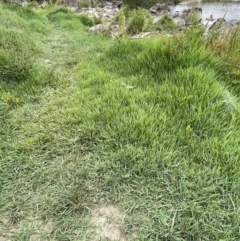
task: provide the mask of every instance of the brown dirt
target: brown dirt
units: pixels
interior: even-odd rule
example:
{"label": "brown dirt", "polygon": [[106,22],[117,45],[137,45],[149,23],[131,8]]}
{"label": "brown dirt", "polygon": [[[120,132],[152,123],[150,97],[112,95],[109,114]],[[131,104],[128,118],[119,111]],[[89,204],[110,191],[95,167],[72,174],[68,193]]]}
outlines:
{"label": "brown dirt", "polygon": [[93,210],[92,213],[92,218],[91,223],[95,228],[95,236],[94,241],[97,241],[102,239],[100,238],[105,238],[111,241],[125,241],[125,239],[124,235],[123,235],[120,227],[124,220],[124,214],[120,212],[118,208],[116,206],[112,205],[107,205],[109,206],[100,206]]}

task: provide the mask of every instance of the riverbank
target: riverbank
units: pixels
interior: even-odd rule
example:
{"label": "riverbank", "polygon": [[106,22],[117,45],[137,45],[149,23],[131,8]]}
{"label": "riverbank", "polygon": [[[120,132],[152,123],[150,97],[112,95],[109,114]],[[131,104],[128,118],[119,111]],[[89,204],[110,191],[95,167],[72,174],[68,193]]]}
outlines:
{"label": "riverbank", "polygon": [[203,1],[200,0],[186,0],[188,1],[183,1],[180,3],[178,4],[181,5],[185,5],[194,4],[194,6],[201,6],[201,2]]}
{"label": "riverbank", "polygon": [[182,11],[182,10],[194,7],[199,7],[199,5],[202,9],[202,13],[203,21],[204,21],[212,15],[213,16],[215,20],[224,17],[227,21],[231,22],[232,21],[240,21],[240,16],[236,10],[237,8],[238,10],[239,5],[240,4],[235,1],[217,1],[219,2],[213,1],[202,2],[198,1],[185,1],[172,8],[172,12],[178,11]]}

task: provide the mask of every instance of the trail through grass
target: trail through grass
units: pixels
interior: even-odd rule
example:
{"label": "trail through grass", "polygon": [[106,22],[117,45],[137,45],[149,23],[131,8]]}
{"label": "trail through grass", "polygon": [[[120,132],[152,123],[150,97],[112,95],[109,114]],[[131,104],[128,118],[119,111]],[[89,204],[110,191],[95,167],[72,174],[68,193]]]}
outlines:
{"label": "trail through grass", "polygon": [[[0,167],[0,240],[119,240],[227,240],[236,240],[240,239],[239,226],[240,221],[239,208],[239,173],[240,113],[239,100],[226,81],[228,73],[224,74],[225,60],[209,51],[195,33],[184,38],[162,39],[135,41],[129,40],[113,42],[97,35],[89,35],[80,18],[65,10],[47,10],[38,14],[16,8],[8,7],[11,18],[1,17],[7,21],[3,27],[16,26],[16,30],[28,35],[35,44],[34,55],[34,63],[23,81],[16,83],[2,79],[0,85],[1,96],[0,103],[1,138]],[[110,236],[103,231],[103,226],[116,229],[116,236]],[[0,11],[7,10],[2,5]]]}

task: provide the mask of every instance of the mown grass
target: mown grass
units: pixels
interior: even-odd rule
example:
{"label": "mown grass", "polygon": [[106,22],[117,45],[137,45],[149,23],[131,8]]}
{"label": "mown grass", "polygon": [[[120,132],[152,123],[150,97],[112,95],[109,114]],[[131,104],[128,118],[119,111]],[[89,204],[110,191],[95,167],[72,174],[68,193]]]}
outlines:
{"label": "mown grass", "polygon": [[[236,240],[240,239],[239,226],[239,188],[240,184],[239,157],[240,116],[239,97],[236,92],[239,75],[235,74],[236,61],[232,62],[224,56],[225,51],[230,54],[226,45],[216,49],[212,43],[206,44],[202,37],[202,29],[192,30],[185,35],[167,38],[144,40],[125,40],[113,42],[97,35],[90,35],[81,19],[66,10],[48,9],[38,14],[10,6],[0,6],[0,12],[10,14],[0,15],[6,22],[2,25],[3,33],[10,31],[19,31],[24,41],[18,42],[19,58],[24,58],[26,51],[20,52],[26,44],[25,37],[36,46],[30,53],[35,62],[28,59],[30,66],[23,79],[15,79],[12,74],[18,74],[18,69],[11,67],[11,76],[1,75],[0,90],[0,134],[0,208],[2,236],[7,240],[29,240],[36,234],[44,240],[93,240],[94,232],[91,223],[91,210],[100,203],[117,205],[126,216],[121,228],[126,240]],[[17,45],[13,42],[10,46],[1,44],[1,51],[6,54],[5,50],[15,51]],[[39,26],[45,26],[45,32],[33,27],[32,20]],[[8,30],[9,26],[14,26],[16,30]]]}

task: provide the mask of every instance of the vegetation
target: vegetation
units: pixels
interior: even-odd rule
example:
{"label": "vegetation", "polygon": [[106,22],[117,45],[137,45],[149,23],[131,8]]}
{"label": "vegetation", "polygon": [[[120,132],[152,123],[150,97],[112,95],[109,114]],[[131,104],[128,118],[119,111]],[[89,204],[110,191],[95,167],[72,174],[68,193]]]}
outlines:
{"label": "vegetation", "polygon": [[94,240],[95,228],[92,224],[93,212],[98,205],[114,205],[126,216],[121,224],[121,232],[126,240],[153,240],[174,241],[213,240],[232,241],[239,240],[240,206],[240,151],[239,147],[240,139],[239,71],[240,45],[238,30],[225,36],[213,36],[206,41],[203,28],[194,27],[180,35],[142,40],[125,39],[113,42],[101,36],[88,33],[89,22],[65,9],[57,8],[42,10],[37,13],[29,9],[0,5],[1,36],[0,40],[0,238],[8,240],[26,240],[41,238],[45,240]]}
{"label": "vegetation", "polygon": [[162,17],[163,18],[158,21],[159,22],[153,23],[153,18],[151,14],[145,9],[132,9],[132,10],[128,7],[122,7],[114,19],[113,22],[118,24],[120,28],[120,32],[121,32],[120,36],[126,36],[139,34],[147,31],[156,32],[171,32],[176,32],[175,29],[176,29],[176,25],[173,20],[170,16],[166,15]]}
{"label": "vegetation", "polygon": [[169,31],[174,30],[176,27],[176,25],[172,19],[173,18],[171,18],[167,15],[165,15],[161,20],[154,25],[154,28],[159,31],[165,31],[163,30]]}
{"label": "vegetation", "polygon": [[147,8],[151,7],[159,1],[155,0],[147,0],[149,1],[143,0],[124,0],[124,2],[123,0],[124,4],[128,6],[129,8],[133,9],[140,8],[138,7],[143,8]]}
{"label": "vegetation", "polygon": [[138,10],[134,10],[130,11],[129,16],[129,18],[127,26],[127,32],[132,35],[137,34],[143,32],[148,29],[153,25],[153,22],[151,14],[146,10],[142,9],[136,9]]}
{"label": "vegetation", "polygon": [[113,22],[116,22],[120,27],[122,34],[135,35],[143,32],[152,28],[153,28],[153,19],[151,15],[147,10],[143,9],[135,9],[131,10],[130,8],[126,7],[122,7],[119,12],[116,16]]}

